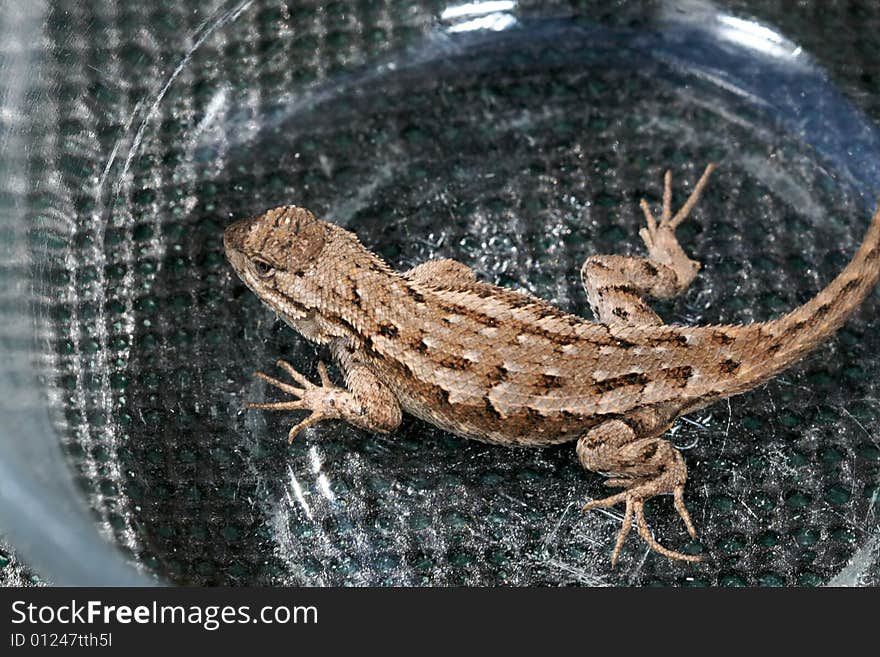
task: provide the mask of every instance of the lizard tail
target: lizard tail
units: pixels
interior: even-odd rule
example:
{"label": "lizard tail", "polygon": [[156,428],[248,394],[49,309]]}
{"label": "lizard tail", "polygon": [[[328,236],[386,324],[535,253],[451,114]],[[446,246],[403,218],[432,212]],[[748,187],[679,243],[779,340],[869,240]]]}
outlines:
{"label": "lizard tail", "polygon": [[830,284],[809,301],[784,316],[760,325],[761,354],[763,359],[757,358],[751,376],[741,377],[751,379],[752,383],[768,379],[796,362],[836,331],[871,292],[880,277],[880,206],[878,206],[862,244],[848,265]]}

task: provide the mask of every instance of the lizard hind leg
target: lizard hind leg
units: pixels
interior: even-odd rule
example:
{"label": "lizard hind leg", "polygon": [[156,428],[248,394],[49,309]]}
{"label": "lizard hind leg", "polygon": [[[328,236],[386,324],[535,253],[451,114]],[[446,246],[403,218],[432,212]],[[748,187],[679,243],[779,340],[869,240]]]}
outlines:
{"label": "lizard hind leg", "polygon": [[621,503],[625,503],[625,513],[622,526],[618,534],[612,556],[612,566],[616,565],[626,538],[635,522],[639,534],[651,549],[669,558],[694,562],[703,559],[697,555],[684,554],[664,547],[652,536],[644,511],[644,503],[653,496],[672,493],[676,510],[683,521],[690,536],[696,539],[696,531],[684,503],[683,496],[687,472],[683,457],[669,442],[658,437],[638,438],[630,426],[619,420],[610,420],[592,429],[577,442],[577,452],[580,462],[586,469],[611,475],[606,484],[613,487],[623,487],[623,491],[600,500],[594,500],[584,505],[584,511],[602,508],[609,508]]}

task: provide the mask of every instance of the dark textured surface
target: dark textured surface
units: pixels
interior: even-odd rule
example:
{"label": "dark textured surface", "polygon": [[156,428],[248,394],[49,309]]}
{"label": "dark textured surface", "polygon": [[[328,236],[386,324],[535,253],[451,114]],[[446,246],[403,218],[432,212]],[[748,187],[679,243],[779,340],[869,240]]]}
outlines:
{"label": "dark textured surface", "polygon": [[12,549],[5,541],[0,541],[0,586],[33,586],[42,584],[40,578],[32,572],[26,565],[19,561]]}
{"label": "dark textured surface", "polygon": [[[248,375],[282,356],[313,374],[317,351],[281,324],[236,280],[222,255],[221,231],[230,219],[293,202],[346,225],[399,269],[435,256],[458,258],[494,282],[524,288],[577,313],[589,313],[576,273],[588,253],[635,253],[639,196],[657,200],[664,167],[674,168],[679,199],[709,158],[723,163],[693,221],[681,230],[686,250],[705,265],[699,281],[680,302],[658,306],[668,321],[713,323],[765,320],[802,302],[840,271],[860,238],[868,217],[814,152],[744,100],[636,53],[583,49],[579,41],[532,32],[512,45],[502,40],[443,58],[444,40],[420,46],[444,4],[376,2],[338,4],[254,2],[239,14],[218,9],[190,12],[176,3],[71,5],[48,16],[48,85],[54,92],[31,171],[42,191],[36,202],[72,218],[52,248],[48,280],[57,293],[53,373],[65,446],[99,524],[155,576],[182,583],[323,584],[817,584],[831,580],[876,531],[879,337],[876,293],[842,333],[799,366],[760,389],[677,423],[672,440],[685,449],[690,475],[687,499],[703,542],[690,545],[667,500],[654,500],[648,509],[655,533],[666,544],[711,555],[704,565],[670,563],[631,538],[617,572],[607,564],[620,516],[578,513],[583,500],[603,494],[600,478],[580,471],[572,446],[521,452],[466,442],[409,418],[395,435],[375,436],[341,425],[318,426],[288,448],[283,440],[293,417],[241,412],[242,401],[267,394]],[[760,3],[730,3],[738,15],[765,19],[815,55],[841,89],[876,121],[880,115],[875,48],[880,11],[854,3]],[[543,3],[545,13],[601,16],[604,24],[637,26],[635,4],[609,10],[609,3]],[[424,58],[416,67],[366,76],[346,73],[386,54],[408,46]],[[325,100],[314,108],[297,91],[329,80]],[[20,567],[13,560],[0,573],[15,584]],[[570,34],[564,19],[552,34]]]}

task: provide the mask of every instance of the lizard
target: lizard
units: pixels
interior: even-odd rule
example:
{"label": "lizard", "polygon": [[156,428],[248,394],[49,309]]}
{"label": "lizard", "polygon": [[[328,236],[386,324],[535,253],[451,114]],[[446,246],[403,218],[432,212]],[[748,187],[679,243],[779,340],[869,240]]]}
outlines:
{"label": "lizard", "polygon": [[575,453],[584,469],[608,476],[606,484],[622,491],[584,504],[585,511],[624,504],[624,515],[610,559],[614,567],[633,525],[650,548],[672,559],[699,561],[703,556],[670,550],[654,538],[644,513],[647,499],[672,493],[674,507],[692,538],[698,537],[683,498],[688,471],[683,456],[664,435],[678,417],[755,387],[788,368],[834,333],[872,290],[880,275],[880,206],[859,249],[837,277],[809,301],[775,320],[745,324],[687,326],[664,323],[644,298],[670,299],[687,290],[702,264],[688,257],[676,238],[676,230],[695,207],[716,164],[710,162],[682,207],[672,213],[672,171],[666,171],[659,220],[645,199],[639,203],[646,223],[639,233],[649,256],[593,255],[585,260],[580,274],[595,321],[570,314],[533,295],[480,281],[472,269],[453,259],[432,259],[400,274],[362,244],[354,234],[297,206],[282,206],[231,224],[224,230],[224,250],[238,277],[275,313],[308,340],[327,347],[345,383],[334,385],[322,360],[317,385],[284,360],[276,362],[293,384],[258,371],[255,376],[291,397],[284,401],[246,403],[250,409],[311,412],[289,430],[290,442],[302,430],[324,420],[341,420],[373,432],[393,432],[406,412],[457,435],[500,445],[541,447],[576,440]]}

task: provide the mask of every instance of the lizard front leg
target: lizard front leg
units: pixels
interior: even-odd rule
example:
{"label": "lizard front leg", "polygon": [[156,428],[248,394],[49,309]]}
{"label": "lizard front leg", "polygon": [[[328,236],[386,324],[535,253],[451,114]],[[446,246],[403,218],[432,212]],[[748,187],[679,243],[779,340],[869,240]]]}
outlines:
{"label": "lizard front leg", "polygon": [[357,359],[356,353],[340,345],[333,345],[334,356],[344,374],[346,387],[335,386],[331,381],[324,363],[319,361],[320,386],[314,384],[287,362],[280,360],[276,364],[288,373],[298,385],[291,385],[261,372],[254,373],[257,377],[295,398],[288,401],[261,403],[248,402],[245,407],[252,409],[287,411],[292,410],[310,410],[311,414],[290,429],[288,436],[290,443],[300,431],[323,420],[340,419],[367,430],[384,433],[394,430],[401,422],[402,412],[397,398],[366,365]]}
{"label": "lizard front leg", "polygon": [[639,534],[652,549],[670,558],[691,561],[700,561],[701,557],[669,550],[656,541],[651,534],[644,513],[644,505],[647,500],[657,495],[673,493],[675,507],[692,538],[696,538],[696,532],[683,500],[684,486],[687,476],[687,470],[682,456],[672,444],[657,436],[639,438],[631,426],[620,420],[609,420],[595,427],[578,440],[576,449],[579,460],[585,469],[610,475],[607,486],[625,488],[623,492],[587,503],[583,508],[587,511],[598,508],[607,508],[623,502],[625,509],[623,524],[618,534],[612,556],[612,566],[616,565],[623,545],[635,519]]}
{"label": "lizard front leg", "polygon": [[675,237],[675,230],[687,217],[698,200],[716,165],[709,164],[684,205],[673,216],[672,207],[671,171],[667,171],[664,180],[663,210],[658,223],[644,198],[641,203],[647,226],[639,231],[649,253],[648,259],[610,255],[591,256],[585,262],[581,270],[582,279],[591,307],[599,322],[607,324],[660,325],[662,320],[641,297],[671,298],[683,292],[695,278],[701,264],[688,258]]}

